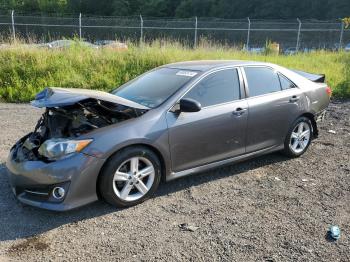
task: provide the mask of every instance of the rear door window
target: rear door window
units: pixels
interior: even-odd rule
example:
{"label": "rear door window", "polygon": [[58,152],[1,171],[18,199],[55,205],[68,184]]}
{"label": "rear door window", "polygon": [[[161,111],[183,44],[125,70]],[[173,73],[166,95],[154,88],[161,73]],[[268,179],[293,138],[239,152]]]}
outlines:
{"label": "rear door window", "polygon": [[190,98],[195,100],[201,103],[202,107],[205,107],[224,103],[240,99],[240,90],[239,79],[237,69],[226,69],[211,74],[204,78],[185,95],[185,98]]}
{"label": "rear door window", "polygon": [[246,67],[244,68],[248,84],[249,94],[250,97],[252,97],[271,93],[279,91],[281,91],[281,87],[280,82],[278,76],[272,69],[265,67]]}

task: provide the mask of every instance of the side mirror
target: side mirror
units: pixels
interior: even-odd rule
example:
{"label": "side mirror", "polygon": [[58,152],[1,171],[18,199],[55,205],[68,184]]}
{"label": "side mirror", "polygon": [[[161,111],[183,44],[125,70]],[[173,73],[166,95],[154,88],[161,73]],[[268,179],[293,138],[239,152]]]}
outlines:
{"label": "side mirror", "polygon": [[184,98],[180,100],[179,104],[180,108],[180,112],[197,112],[201,110],[201,105],[198,101],[188,98]]}

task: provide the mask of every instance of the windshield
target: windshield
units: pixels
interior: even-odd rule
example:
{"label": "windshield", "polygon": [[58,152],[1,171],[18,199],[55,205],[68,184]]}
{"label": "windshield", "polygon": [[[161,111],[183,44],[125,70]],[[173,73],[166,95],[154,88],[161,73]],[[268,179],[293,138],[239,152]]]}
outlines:
{"label": "windshield", "polygon": [[112,91],[112,95],[113,94],[145,106],[150,108],[154,108],[160,105],[178,90],[191,79],[199,73],[197,71],[193,71],[177,69],[167,68],[161,68],[150,72],[125,84],[118,89]]}

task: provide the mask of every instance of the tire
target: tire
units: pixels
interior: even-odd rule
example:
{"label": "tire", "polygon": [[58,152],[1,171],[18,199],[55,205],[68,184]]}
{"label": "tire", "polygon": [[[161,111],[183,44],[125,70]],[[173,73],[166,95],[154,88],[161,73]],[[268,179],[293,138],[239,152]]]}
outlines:
{"label": "tire", "polygon": [[115,153],[106,163],[99,177],[98,184],[99,193],[106,202],[116,207],[127,207],[136,205],[144,201],[152,196],[158,188],[161,178],[161,164],[156,154],[151,150],[146,147],[138,146],[133,147],[129,147]]}
{"label": "tire", "polygon": [[286,156],[294,158],[302,155],[305,153],[311,142],[313,134],[312,124],[309,118],[305,117],[300,117],[293,123],[286,137],[284,144],[284,148],[283,152]]}

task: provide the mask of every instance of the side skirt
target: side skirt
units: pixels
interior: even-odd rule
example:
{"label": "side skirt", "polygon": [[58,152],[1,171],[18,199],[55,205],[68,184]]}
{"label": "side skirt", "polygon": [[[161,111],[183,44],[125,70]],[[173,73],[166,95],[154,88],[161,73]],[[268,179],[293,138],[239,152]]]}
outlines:
{"label": "side skirt", "polygon": [[280,145],[281,146],[275,146],[267,148],[257,151],[242,155],[227,159],[215,162],[200,166],[185,170],[177,172],[172,172],[166,179],[167,182],[170,181],[186,176],[196,173],[202,172],[211,169],[224,165],[229,164],[240,162],[248,159],[266,154],[281,150],[282,150],[284,146]]}

